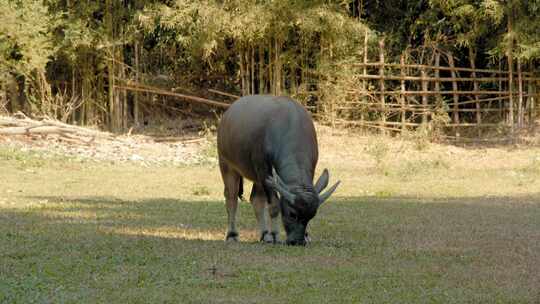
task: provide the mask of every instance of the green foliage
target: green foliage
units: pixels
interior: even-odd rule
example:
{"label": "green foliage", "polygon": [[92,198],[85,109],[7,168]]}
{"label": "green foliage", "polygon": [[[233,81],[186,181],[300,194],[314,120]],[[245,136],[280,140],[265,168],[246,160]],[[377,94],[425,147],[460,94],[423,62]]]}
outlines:
{"label": "green foliage", "polygon": [[[327,71],[324,66],[356,55],[366,29],[363,24],[351,18],[342,6],[324,1],[239,1],[224,1],[207,0],[205,1],[176,1],[172,5],[160,4],[146,7],[138,17],[141,26],[148,35],[155,35],[159,45],[172,46],[183,56],[173,69],[180,69],[184,71],[186,66],[193,70],[205,68],[206,72],[231,74],[231,69],[237,73],[242,60],[240,57],[250,50],[261,50],[265,58],[257,57],[257,64],[271,66],[278,74],[282,66],[291,75],[296,69],[311,70],[322,73]],[[276,80],[272,80],[271,86],[275,85]],[[258,82],[263,81],[259,75]]]}
{"label": "green foliage", "polygon": [[[19,108],[59,117],[49,102],[61,91],[70,100],[82,100],[81,106],[67,115],[70,122],[109,124],[122,116],[124,126],[133,111],[132,97],[112,90],[109,81],[134,81],[138,71],[144,83],[168,87],[181,87],[197,93],[202,89],[216,88],[237,94],[265,93],[290,95],[315,107],[316,111],[330,111],[344,101],[353,81],[351,71],[344,67],[362,58],[364,35],[369,34],[369,54],[376,52],[376,39],[385,37],[387,61],[398,61],[405,50],[414,58],[416,53],[423,55],[426,49],[454,53],[458,59],[466,59],[470,48],[479,56],[478,68],[488,67],[494,60],[506,56],[511,38],[514,43],[512,54],[528,64],[540,59],[540,0],[524,1],[470,0],[358,1],[299,0],[289,1],[259,0],[79,1],[0,0],[0,90],[6,90],[6,79],[21,79],[16,98],[8,96],[0,102],[7,105],[6,99],[18,99],[20,95],[33,104]],[[151,113],[158,107],[152,98],[146,97],[144,111]],[[508,30],[508,20],[513,21],[512,30]]]}
{"label": "green foliage", "polygon": [[42,1],[24,1],[0,0],[0,21],[0,61],[0,80],[2,80],[7,72],[11,72],[27,74],[35,70],[44,71],[47,64],[55,50],[52,40],[53,34],[50,27],[54,20],[49,14],[47,8]]}

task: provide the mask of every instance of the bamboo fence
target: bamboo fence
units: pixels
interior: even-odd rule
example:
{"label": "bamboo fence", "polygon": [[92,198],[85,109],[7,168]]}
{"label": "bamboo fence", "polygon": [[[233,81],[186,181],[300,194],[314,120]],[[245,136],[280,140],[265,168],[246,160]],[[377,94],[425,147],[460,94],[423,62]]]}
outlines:
{"label": "bamboo fence", "polygon": [[[355,71],[353,85],[346,87],[347,98],[331,108],[338,112],[331,114],[337,118],[333,120],[333,124],[352,125],[379,129],[383,132],[410,130],[435,121],[444,127],[453,129],[457,137],[463,128],[477,128],[479,135],[482,128],[503,126],[513,131],[517,128],[533,127],[538,116],[537,105],[540,95],[537,89],[540,84],[540,79],[531,72],[523,71],[521,63],[518,59],[516,68],[512,59],[508,57],[507,70],[497,69],[480,69],[475,67],[474,54],[470,55],[470,67],[457,67],[452,53],[435,53],[433,65],[406,63],[406,56],[401,56],[399,63],[385,62],[384,49],[384,41],[380,40],[378,61],[370,62],[364,53],[363,62],[352,64]],[[446,65],[441,64],[441,57],[445,59]]]}

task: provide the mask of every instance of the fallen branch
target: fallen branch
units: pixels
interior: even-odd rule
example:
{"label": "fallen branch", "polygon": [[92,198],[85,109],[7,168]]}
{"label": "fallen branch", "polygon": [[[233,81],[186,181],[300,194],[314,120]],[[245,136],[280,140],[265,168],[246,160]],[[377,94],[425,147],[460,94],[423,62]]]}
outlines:
{"label": "fallen branch", "polygon": [[229,97],[237,99],[241,97],[241,96],[236,95],[228,93],[214,89],[208,89],[208,91],[213,93]]}
{"label": "fallen branch", "polygon": [[187,139],[182,137],[168,136],[170,137],[157,137],[152,140],[157,143],[168,142],[172,142],[187,143],[191,143],[202,142],[206,140],[206,138],[204,137],[190,138]]}
{"label": "fallen branch", "polygon": [[52,126],[48,126],[45,125],[41,126],[19,127],[0,128],[0,135],[20,135],[41,134],[58,134],[73,133],[76,131],[63,128]]}
{"label": "fallen branch", "polygon": [[69,143],[89,145],[95,142],[95,138],[103,138],[112,140],[114,138],[111,134],[77,126],[71,125],[45,117],[41,117],[37,120],[29,118],[24,114],[19,112],[10,117],[6,116],[0,116],[0,135],[7,136],[17,136],[24,135],[28,136],[39,135],[58,135],[58,139]]}
{"label": "fallen branch", "polygon": [[148,86],[142,87],[133,86],[125,85],[115,85],[115,89],[135,91],[150,93],[180,98],[188,102],[193,103],[197,103],[222,108],[227,108],[231,105],[226,103],[215,101],[208,99],[189,95],[183,94],[175,93],[165,90],[157,88],[150,89]]}

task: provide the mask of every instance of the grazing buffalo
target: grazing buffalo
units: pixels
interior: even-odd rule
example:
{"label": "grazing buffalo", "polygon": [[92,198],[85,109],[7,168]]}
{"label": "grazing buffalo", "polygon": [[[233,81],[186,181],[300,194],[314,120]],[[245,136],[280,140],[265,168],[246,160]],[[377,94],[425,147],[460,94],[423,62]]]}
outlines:
{"label": "grazing buffalo", "polygon": [[223,116],[219,125],[217,139],[220,170],[223,178],[228,222],[227,241],[237,241],[239,236],[236,226],[237,199],[243,195],[243,177],[254,182],[250,197],[261,232],[261,241],[274,243],[279,242],[279,226],[278,217],[280,212],[287,237],[286,243],[290,245],[305,245],[307,238],[306,228],[309,222],[316,214],[318,208],[337,188],[339,181],[323,194],[330,178],[326,168],[315,184],[313,184],[314,173],[318,158],[318,147],[315,129],[309,113],[298,103],[288,97],[263,96],[255,95],[243,97],[233,103]]}

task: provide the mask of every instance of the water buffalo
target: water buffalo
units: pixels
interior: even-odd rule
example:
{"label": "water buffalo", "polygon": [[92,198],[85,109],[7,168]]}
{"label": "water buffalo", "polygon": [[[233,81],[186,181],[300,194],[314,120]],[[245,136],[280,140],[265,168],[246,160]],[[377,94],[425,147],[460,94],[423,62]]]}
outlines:
{"label": "water buffalo", "polygon": [[236,215],[238,198],[243,195],[243,177],[254,182],[250,197],[260,229],[261,241],[274,243],[279,242],[279,226],[278,217],[280,213],[287,238],[286,243],[290,245],[305,245],[307,237],[306,228],[309,222],[316,214],[318,208],[337,188],[339,181],[323,194],[330,178],[326,168],[315,184],[313,184],[314,173],[318,158],[318,147],[315,129],[309,113],[299,104],[290,98],[261,95],[244,96],[233,103],[223,116],[219,124],[217,139],[220,170],[223,178],[228,222],[227,241],[237,241],[239,236],[236,227]]}

